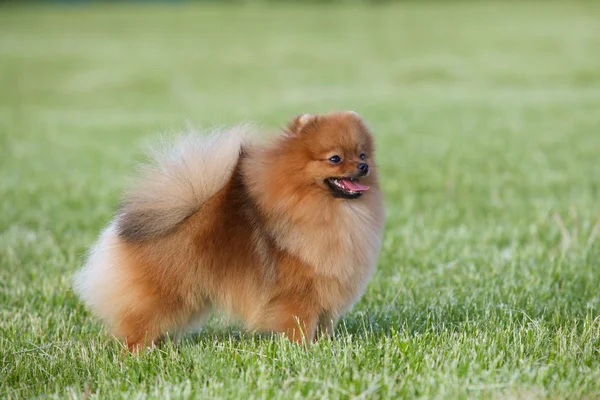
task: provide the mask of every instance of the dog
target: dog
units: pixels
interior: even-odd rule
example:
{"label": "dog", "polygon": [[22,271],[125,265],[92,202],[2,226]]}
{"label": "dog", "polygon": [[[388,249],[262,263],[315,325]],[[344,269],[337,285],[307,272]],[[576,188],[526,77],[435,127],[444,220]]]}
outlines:
{"label": "dog", "polygon": [[189,135],[169,150],[155,153],[155,163],[145,166],[138,182],[126,192],[116,216],[91,250],[86,265],[74,276],[74,289],[90,310],[107,324],[111,333],[123,340],[132,352],[159,342],[167,336],[178,337],[195,326],[215,308],[242,321],[249,331],[284,333],[292,342],[310,343],[321,335],[332,335],[338,320],[361,297],[376,266],[385,218],[384,206],[375,159],[374,137],[356,112],[333,112],[328,114],[303,114],[292,119],[281,133],[268,142],[257,141],[251,128],[240,126],[216,132],[208,136]]}

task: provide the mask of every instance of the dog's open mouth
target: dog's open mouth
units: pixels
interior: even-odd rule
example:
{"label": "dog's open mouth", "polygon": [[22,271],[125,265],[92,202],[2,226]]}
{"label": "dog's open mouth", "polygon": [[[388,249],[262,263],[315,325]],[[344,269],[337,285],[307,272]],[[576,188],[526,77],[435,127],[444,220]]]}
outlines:
{"label": "dog's open mouth", "polygon": [[332,192],[335,197],[339,197],[349,199],[354,199],[360,197],[362,193],[368,190],[369,186],[364,185],[360,184],[356,178],[344,177],[332,177],[325,180],[326,183]]}

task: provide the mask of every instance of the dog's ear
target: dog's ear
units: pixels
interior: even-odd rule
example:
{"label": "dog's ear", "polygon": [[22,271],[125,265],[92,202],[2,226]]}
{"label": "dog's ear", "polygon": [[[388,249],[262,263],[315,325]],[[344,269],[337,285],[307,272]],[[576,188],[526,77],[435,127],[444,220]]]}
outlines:
{"label": "dog's ear", "polygon": [[287,127],[287,131],[292,134],[299,134],[304,131],[312,127],[315,127],[318,123],[319,119],[318,115],[314,114],[300,114],[294,118],[289,122]]}
{"label": "dog's ear", "polygon": [[371,130],[368,125],[357,112],[353,111],[345,111],[342,113],[352,118],[363,128],[367,131],[370,132]]}

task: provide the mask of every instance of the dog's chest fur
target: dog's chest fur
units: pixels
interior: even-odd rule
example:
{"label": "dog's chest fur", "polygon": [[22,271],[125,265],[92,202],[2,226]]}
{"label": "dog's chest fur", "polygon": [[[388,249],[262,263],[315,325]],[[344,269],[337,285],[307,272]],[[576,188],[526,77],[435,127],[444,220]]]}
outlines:
{"label": "dog's chest fur", "polygon": [[377,208],[363,202],[347,202],[339,205],[334,217],[320,218],[318,209],[311,223],[296,224],[283,220],[272,226],[276,243],[280,248],[293,254],[315,272],[315,289],[327,308],[343,310],[351,306],[363,293],[368,280],[374,271],[381,242],[381,232],[384,218],[376,213]]}

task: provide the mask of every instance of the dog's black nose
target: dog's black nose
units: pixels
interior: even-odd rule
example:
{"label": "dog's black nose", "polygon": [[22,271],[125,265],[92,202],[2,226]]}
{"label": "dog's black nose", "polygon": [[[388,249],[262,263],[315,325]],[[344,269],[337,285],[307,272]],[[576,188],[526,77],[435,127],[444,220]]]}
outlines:
{"label": "dog's black nose", "polygon": [[361,172],[363,175],[368,173],[369,171],[369,167],[367,163],[359,163],[357,167]]}

